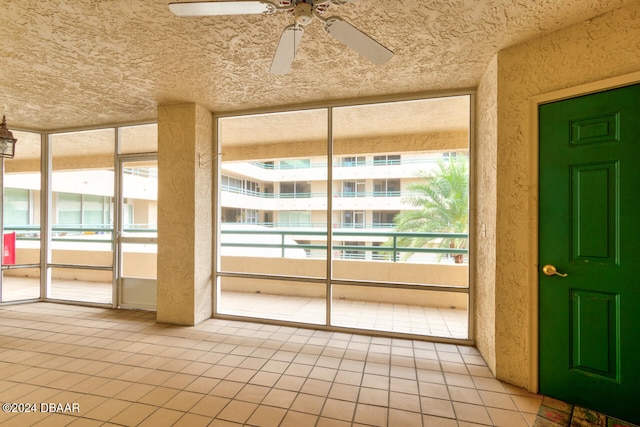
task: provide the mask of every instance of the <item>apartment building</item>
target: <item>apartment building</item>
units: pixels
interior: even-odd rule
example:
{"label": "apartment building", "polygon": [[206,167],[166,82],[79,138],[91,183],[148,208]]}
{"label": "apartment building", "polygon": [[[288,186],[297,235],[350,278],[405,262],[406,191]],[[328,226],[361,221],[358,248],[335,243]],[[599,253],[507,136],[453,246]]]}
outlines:
{"label": "apartment building", "polygon": [[[250,162],[223,162],[221,181],[221,213],[222,223],[237,223],[258,225],[275,229],[285,229],[299,231],[311,231],[327,227],[326,201],[327,197],[326,158],[315,157],[306,159],[278,159]],[[412,184],[424,182],[438,170],[438,164],[458,156],[468,162],[468,153],[464,151],[371,154],[355,156],[342,156],[334,159],[334,180],[331,186],[333,206],[331,229],[338,233],[356,230],[394,230],[394,218],[402,211],[421,209],[411,203],[412,198],[419,195],[409,190]],[[380,246],[389,240],[389,236],[361,233],[345,240],[337,239],[338,246]],[[339,257],[357,259],[388,259],[390,254],[351,248],[341,250]],[[295,239],[301,244],[320,244],[318,240]],[[308,256],[313,257],[314,250],[309,250]]]}

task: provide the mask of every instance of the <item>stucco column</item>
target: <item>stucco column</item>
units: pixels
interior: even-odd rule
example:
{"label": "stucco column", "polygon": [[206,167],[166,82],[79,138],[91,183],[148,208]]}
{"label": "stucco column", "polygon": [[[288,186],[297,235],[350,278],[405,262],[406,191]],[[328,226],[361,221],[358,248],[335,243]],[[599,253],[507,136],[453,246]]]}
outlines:
{"label": "stucco column", "polygon": [[159,170],[158,193],[157,321],[176,324],[193,325],[212,316],[212,166],[213,125],[211,113],[203,107],[193,103],[158,106],[158,166]]}

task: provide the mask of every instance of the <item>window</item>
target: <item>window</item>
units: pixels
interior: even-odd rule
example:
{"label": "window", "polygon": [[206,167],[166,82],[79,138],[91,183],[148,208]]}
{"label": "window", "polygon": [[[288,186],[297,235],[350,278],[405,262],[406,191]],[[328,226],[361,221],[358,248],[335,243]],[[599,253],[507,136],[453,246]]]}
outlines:
{"label": "window", "polygon": [[25,189],[13,188],[5,188],[4,193],[4,223],[5,227],[24,225],[30,225],[30,191]]}
{"label": "window", "polygon": [[311,212],[307,211],[281,211],[278,215],[278,226],[311,226]]}
{"label": "window", "polygon": [[253,181],[247,180],[245,181],[244,182],[244,188],[248,194],[252,194],[259,193],[260,189],[260,187],[259,183]]}
{"label": "window", "polygon": [[394,223],[394,219],[396,215],[400,213],[400,211],[374,211],[372,214],[372,223],[374,228],[393,227]]}
{"label": "window", "polygon": [[349,210],[347,211],[343,211],[342,218],[342,227],[349,228],[365,228],[365,211],[355,211]]}
{"label": "window", "polygon": [[307,198],[311,197],[311,182],[303,182],[295,181],[293,182],[284,182],[280,183],[280,197],[285,198]]}
{"label": "window", "polygon": [[254,224],[259,222],[259,210],[250,209],[232,208],[222,207],[222,222],[227,223],[247,223]]}
{"label": "window", "polygon": [[366,185],[366,181],[343,181],[342,186],[342,197],[363,197],[366,195],[365,191]]}
{"label": "window", "polygon": [[244,220],[243,222],[246,223],[250,223],[254,224],[259,222],[259,211],[254,209],[243,209],[242,215]]}
{"label": "window", "polygon": [[[228,153],[220,168],[246,180],[258,182],[264,192],[259,203],[228,197],[221,200],[223,220],[255,205],[264,219],[268,211],[274,219],[257,227],[222,227],[220,239],[217,311],[221,313],[341,327],[460,338],[468,338],[469,289],[467,257],[460,265],[448,254],[466,253],[468,222],[461,221],[456,231],[443,228],[430,219],[438,214],[423,207],[420,193],[446,156],[442,153],[468,152],[472,98],[467,95],[239,116],[223,116],[218,119],[220,152]],[[379,312],[369,307],[382,307],[395,313],[422,312],[422,318],[381,320]],[[440,319],[424,319],[427,310],[442,314]],[[287,303],[279,306],[273,303],[272,294]],[[305,123],[304,129],[290,126],[292,122]],[[275,168],[255,167],[272,161]]]}
{"label": "window", "polygon": [[18,141],[18,147],[13,159],[4,159],[4,176],[2,182],[4,186],[3,222],[5,235],[15,232],[15,261],[10,269],[2,269],[2,285],[0,289],[0,301],[5,302],[39,298],[41,294],[40,290],[40,266],[41,259],[40,194],[41,176],[40,172],[42,136],[38,133],[13,130],[13,135]]}
{"label": "window", "polygon": [[374,156],[374,166],[375,166],[397,165],[401,164],[401,155],[377,155],[379,156]]}
{"label": "window", "polygon": [[239,194],[254,195],[259,195],[260,189],[260,184],[257,182],[251,180],[247,180],[226,175],[221,175],[221,188],[226,191]]}
{"label": "window", "polygon": [[375,179],[374,182],[374,197],[400,197],[400,179]]}
{"label": "window", "polygon": [[65,225],[93,227],[110,227],[111,219],[111,202],[109,197],[86,194],[66,193],[56,193],[56,197],[57,201],[56,208],[58,224]]}
{"label": "window", "polygon": [[56,206],[57,218],[58,218],[57,223],[61,225],[75,225],[77,226],[82,224],[82,194],[62,193],[57,193],[57,202]]}
{"label": "window", "polygon": [[[157,224],[157,166],[143,158],[152,158],[157,148],[157,124],[147,124],[119,127],[107,127],[83,131],[40,133],[15,132],[20,148],[13,159],[7,159],[4,186],[4,218],[5,232],[16,232],[16,264],[2,272],[2,301],[37,298],[77,301],[93,304],[121,304],[124,300],[126,284],[122,280],[128,273],[128,266],[134,266],[136,280],[143,278],[155,279],[156,249],[151,239],[155,239]],[[116,240],[114,196],[121,197],[123,215],[117,224],[124,226],[119,230],[126,239]],[[48,184],[42,189],[41,165],[46,162],[50,175],[45,180]],[[120,301],[112,301],[115,285],[122,289]],[[122,250],[119,265],[114,265],[116,247]],[[143,243],[134,243],[134,235],[141,236]],[[52,158],[40,158],[43,151],[50,153]],[[43,295],[40,294],[42,281],[46,282]],[[41,212],[47,220],[41,225]],[[136,294],[140,290],[136,281]]]}
{"label": "window", "polygon": [[243,188],[243,183],[242,179],[237,178],[229,176],[223,175],[221,178],[221,183],[224,190],[237,193],[241,193]]}
{"label": "window", "polygon": [[[49,297],[55,299],[69,299],[87,302],[111,304],[113,295],[113,276],[115,241],[114,236],[112,208],[116,179],[114,164],[117,134],[114,127],[83,131],[58,133],[49,135],[52,167],[50,184],[53,191],[51,198],[54,205],[48,208],[52,212],[50,256],[51,261],[48,267],[51,278]],[[86,281],[95,282],[96,292],[83,292],[82,288],[74,289]],[[140,136],[144,133],[153,133],[152,128],[129,130]],[[148,179],[128,173],[127,178],[136,181]],[[133,152],[143,148],[138,144],[133,144],[129,147]],[[66,282],[69,278],[78,279],[72,287]]]}
{"label": "window", "polygon": [[[219,260],[216,273],[215,313],[318,324],[326,322],[327,231],[329,222],[326,212],[328,184],[327,136],[328,114],[327,109],[311,109],[300,111],[221,117],[216,122],[220,132],[218,151],[226,153],[220,164],[220,173],[236,176],[260,184],[260,198],[234,197],[223,193],[220,200],[222,221],[228,222],[219,227]],[[256,210],[264,221],[257,224],[227,224],[244,214],[248,220],[256,217]],[[305,306],[303,310],[291,310],[290,299],[295,299]],[[320,298],[309,305],[306,299],[309,294]],[[257,191],[256,187],[249,183],[247,191]],[[292,123],[304,123],[304,126],[292,126]],[[278,295],[279,302],[274,301],[273,295]]]}
{"label": "window", "polygon": [[310,159],[282,159],[284,160],[280,160],[280,168],[283,169],[296,169],[309,168],[310,166]]}
{"label": "window", "polygon": [[83,224],[91,226],[102,227],[106,226],[109,227],[111,210],[109,198],[103,196],[89,195],[83,195],[82,199],[83,207]]}
{"label": "window", "polygon": [[356,156],[352,157],[344,157],[342,158],[340,163],[342,167],[349,167],[362,166],[366,164],[366,158],[363,156]]}

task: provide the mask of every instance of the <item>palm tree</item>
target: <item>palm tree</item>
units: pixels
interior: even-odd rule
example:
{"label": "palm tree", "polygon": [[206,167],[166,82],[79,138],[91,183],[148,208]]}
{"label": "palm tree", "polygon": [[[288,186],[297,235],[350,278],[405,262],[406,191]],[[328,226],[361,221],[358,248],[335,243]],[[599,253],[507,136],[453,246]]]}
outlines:
{"label": "palm tree", "polygon": [[[469,170],[468,157],[448,157],[450,159],[438,162],[438,169],[430,174],[422,173],[423,180],[409,185],[408,190],[413,194],[402,201],[420,209],[404,211],[395,216],[396,231],[402,232],[439,233],[467,233],[469,213],[468,205],[469,195]],[[418,248],[435,246],[441,248],[467,248],[467,238],[417,237],[399,237],[397,243],[398,247],[413,247]],[[463,263],[463,254],[457,254],[453,257],[456,263]],[[405,253],[404,260],[413,254]]]}

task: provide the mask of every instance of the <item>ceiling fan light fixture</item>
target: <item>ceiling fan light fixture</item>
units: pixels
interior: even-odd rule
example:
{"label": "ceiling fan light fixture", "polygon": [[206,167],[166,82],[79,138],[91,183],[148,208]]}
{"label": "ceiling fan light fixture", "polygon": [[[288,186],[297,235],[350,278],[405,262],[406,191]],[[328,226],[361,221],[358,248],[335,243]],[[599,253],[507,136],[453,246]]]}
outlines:
{"label": "ceiling fan light fixture", "polygon": [[294,12],[295,22],[300,25],[307,25],[311,23],[313,19],[313,5],[305,2],[300,2],[296,4]]}

